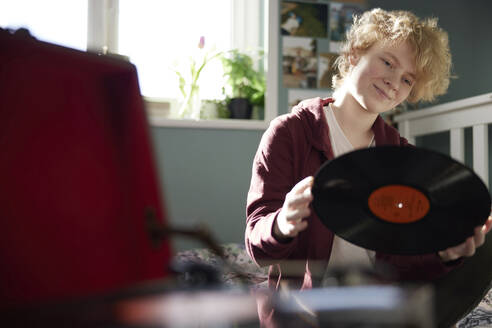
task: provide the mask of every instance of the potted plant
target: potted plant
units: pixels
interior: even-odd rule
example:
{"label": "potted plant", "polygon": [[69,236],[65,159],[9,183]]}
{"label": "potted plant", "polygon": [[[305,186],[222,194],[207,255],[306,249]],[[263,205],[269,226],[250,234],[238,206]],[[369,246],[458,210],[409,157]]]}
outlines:
{"label": "potted plant", "polygon": [[[221,56],[222,63],[226,80],[226,85],[223,89],[228,109],[229,109],[231,118],[246,119],[250,119],[252,114],[253,105],[263,109],[264,105],[266,86],[265,77],[263,72],[255,68],[253,58],[249,55],[238,50],[234,49],[225,53]],[[263,52],[259,52],[259,56],[263,56]]]}

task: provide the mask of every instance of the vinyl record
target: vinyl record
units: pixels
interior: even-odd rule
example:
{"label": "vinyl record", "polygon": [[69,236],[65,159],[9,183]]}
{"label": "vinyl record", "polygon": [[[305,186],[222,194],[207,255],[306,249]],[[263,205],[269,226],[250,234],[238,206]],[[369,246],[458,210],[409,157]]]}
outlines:
{"label": "vinyl record", "polygon": [[491,210],[491,200],[487,187],[471,169],[447,156],[430,150],[410,147],[383,146],[354,151],[341,156],[324,164],[316,174],[312,190],[314,198],[312,203],[314,210],[325,226],[342,238],[352,243],[367,249],[393,254],[412,255],[436,252],[461,243],[469,236],[473,235],[475,227],[484,224]]}

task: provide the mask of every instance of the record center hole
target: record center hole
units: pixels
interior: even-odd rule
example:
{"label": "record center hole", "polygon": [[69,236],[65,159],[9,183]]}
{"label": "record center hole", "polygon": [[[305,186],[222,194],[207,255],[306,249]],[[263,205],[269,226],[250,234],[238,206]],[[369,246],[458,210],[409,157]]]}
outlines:
{"label": "record center hole", "polygon": [[401,209],[402,207],[403,209],[403,203],[399,203],[398,202],[397,207]]}

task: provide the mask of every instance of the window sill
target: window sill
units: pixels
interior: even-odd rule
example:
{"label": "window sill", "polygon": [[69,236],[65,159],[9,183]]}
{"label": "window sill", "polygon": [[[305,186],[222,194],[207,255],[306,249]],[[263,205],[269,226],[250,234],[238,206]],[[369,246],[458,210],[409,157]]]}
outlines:
{"label": "window sill", "polygon": [[160,117],[149,116],[149,122],[152,127],[160,127],[183,128],[192,128],[215,129],[247,130],[266,130],[269,124],[267,121],[235,119],[222,119],[202,120],[180,119],[172,119]]}
{"label": "window sill", "polygon": [[170,109],[173,104],[174,100],[144,97],[149,122],[151,126],[156,127],[189,128],[220,129],[243,130],[266,130],[269,124],[269,120],[241,119],[203,119],[199,120],[189,119],[177,119],[169,118],[170,113]]}

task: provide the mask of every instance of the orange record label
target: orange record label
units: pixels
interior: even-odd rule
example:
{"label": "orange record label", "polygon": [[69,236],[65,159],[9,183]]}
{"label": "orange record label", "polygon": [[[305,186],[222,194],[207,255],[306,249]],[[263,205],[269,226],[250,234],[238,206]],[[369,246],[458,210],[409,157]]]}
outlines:
{"label": "orange record label", "polygon": [[378,217],[383,220],[393,223],[409,223],[417,221],[423,218],[428,212],[430,208],[430,203],[427,197],[421,192],[414,188],[402,185],[388,185],[379,188],[372,192],[368,199],[369,209]]}

